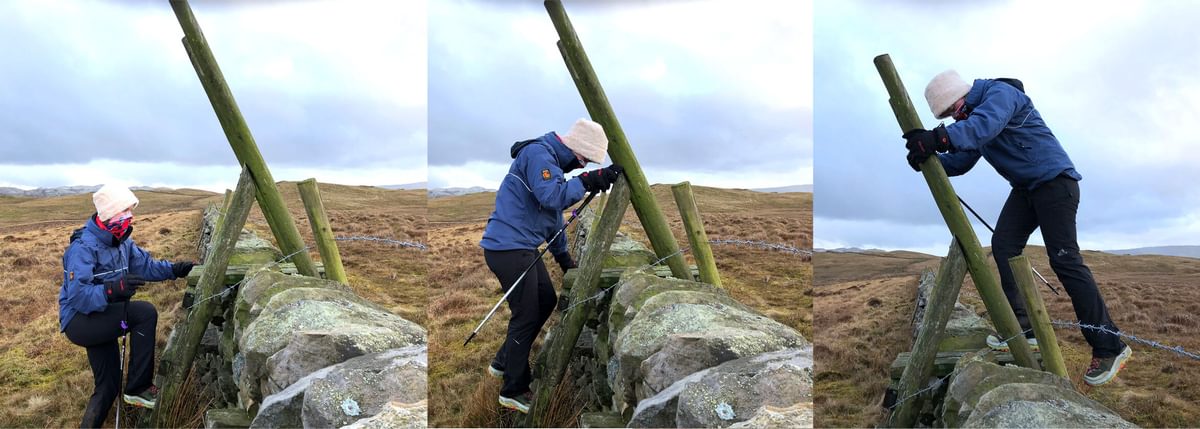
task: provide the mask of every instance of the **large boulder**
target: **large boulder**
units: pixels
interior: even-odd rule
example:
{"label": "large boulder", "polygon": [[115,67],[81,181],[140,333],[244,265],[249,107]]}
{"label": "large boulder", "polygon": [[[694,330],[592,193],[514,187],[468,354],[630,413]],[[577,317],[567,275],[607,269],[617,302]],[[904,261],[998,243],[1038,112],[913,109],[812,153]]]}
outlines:
{"label": "large boulder", "polygon": [[[328,289],[350,293],[349,287],[336,282],[317,278],[286,274],[264,268],[259,268],[247,273],[244,282],[240,287],[233,307],[234,331],[235,338],[241,338],[244,330],[261,312],[263,308],[275,295],[294,288],[319,289]],[[310,296],[316,292],[308,291]]]}
{"label": "large boulder", "polygon": [[656,395],[639,402],[629,423],[629,427],[726,427],[751,418],[764,406],[789,407],[812,402],[812,346],[799,349],[787,349],[735,360],[689,375]]}
{"label": "large boulder", "polygon": [[[283,390],[264,399],[250,427],[255,428],[302,427],[332,427],[330,415],[336,414],[344,417],[340,426],[371,417],[386,409],[389,402],[416,403],[425,399],[427,357],[425,346],[414,346],[357,357],[342,363],[323,368],[300,379]],[[319,415],[312,407],[326,407],[327,416]],[[339,390],[336,386],[344,386],[348,383],[360,385]],[[335,405],[329,402],[340,395],[340,400]],[[318,425],[306,419],[310,419],[326,423]]]}
{"label": "large boulder", "polygon": [[422,346],[393,350],[357,357],[337,365],[323,377],[313,381],[304,394],[302,418],[305,427],[338,427],[350,424],[383,411],[389,402],[416,403],[427,399],[427,362],[426,349]]}
{"label": "large boulder", "polygon": [[[1080,427],[1073,425],[1080,424],[1088,426],[1092,421],[1118,421],[1105,417],[1095,420],[1088,416],[1075,415],[1081,410],[1100,416],[1115,416],[1117,415],[1102,405],[1077,393],[1069,380],[1051,373],[1016,366],[1000,365],[993,362],[994,354],[986,351],[964,355],[956,365],[956,371],[949,382],[942,405],[941,424],[947,427],[959,427],[970,424],[980,427],[999,425],[1000,427],[1016,425],[1025,427],[1033,422],[1058,422],[1054,424],[1036,424],[1032,427]],[[1014,411],[1008,416],[1000,416],[1010,408]],[[1019,419],[1014,416],[1019,414],[1028,420]],[[1110,423],[1101,427],[1113,427]],[[1022,402],[1018,407],[1014,402]]]}
{"label": "large boulder", "polygon": [[[711,299],[714,294],[678,291],[670,291],[657,294],[645,301],[633,319],[617,336],[613,348],[616,374],[610,373],[610,377],[615,377],[613,388],[616,400],[629,404],[637,403],[636,390],[643,381],[642,364],[665,346],[671,338],[682,334],[719,333],[730,334],[727,339],[730,350],[767,350],[780,343],[801,345],[807,343],[795,330],[762,315],[740,304]],[[661,386],[662,380],[678,377],[680,371],[670,370],[664,364],[671,360],[664,357],[656,361],[663,377],[656,379],[656,386]],[[761,332],[767,335],[750,335],[749,331]],[[712,344],[719,342],[714,339],[707,343]],[[769,337],[783,338],[778,340]]]}
{"label": "large boulder", "polygon": [[427,401],[422,401],[415,403],[403,403],[394,401],[384,405],[383,410],[374,416],[359,420],[349,425],[341,427],[343,429],[423,429],[427,427]]}
{"label": "large boulder", "polygon": [[986,340],[987,336],[995,331],[990,321],[978,316],[972,306],[956,302],[955,307],[946,325],[943,336],[939,339],[938,351],[972,351],[987,347]]}
{"label": "large boulder", "polygon": [[269,390],[267,359],[286,346],[298,332],[321,330],[345,329],[352,326],[375,327],[394,332],[401,336],[397,340],[404,344],[425,344],[425,330],[413,323],[374,305],[364,305],[359,298],[333,295],[319,288],[293,288],[274,296],[284,302],[277,305],[267,304],[272,310],[263,312],[248,325],[239,339],[239,347],[242,365],[238,374],[239,398],[244,405],[253,403],[264,396],[262,391]]}
{"label": "large boulder", "polygon": [[787,348],[798,348],[808,343],[798,332],[791,335],[778,335],[760,330],[724,327],[720,329],[671,335],[662,348],[642,362],[640,370],[643,378],[643,382],[636,395],[639,400],[656,394],[689,374],[732,360]]}
{"label": "large boulder", "polygon": [[1027,383],[1008,383],[990,390],[979,399],[973,412],[962,427],[975,428],[1137,428],[1135,424],[1130,423],[1099,403],[1084,396],[1073,389],[1067,389],[1055,384]]}
{"label": "large boulder", "polygon": [[285,347],[267,359],[267,384],[263,389],[263,396],[276,393],[308,374],[325,367],[362,355],[424,343],[424,337],[418,333],[399,332],[388,327],[374,326],[351,325],[324,330],[312,330],[297,332]]}

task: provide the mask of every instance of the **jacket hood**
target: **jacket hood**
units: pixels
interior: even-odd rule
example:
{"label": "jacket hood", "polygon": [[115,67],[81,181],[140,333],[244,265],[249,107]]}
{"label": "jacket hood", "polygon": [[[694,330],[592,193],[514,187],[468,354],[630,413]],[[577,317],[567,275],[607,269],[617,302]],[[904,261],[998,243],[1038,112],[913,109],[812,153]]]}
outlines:
{"label": "jacket hood", "polygon": [[512,145],[510,152],[510,156],[515,160],[521,150],[532,144],[542,144],[553,154],[559,168],[568,171],[579,167],[575,165],[577,160],[573,151],[564,145],[555,132],[550,132],[538,138],[517,142]]}

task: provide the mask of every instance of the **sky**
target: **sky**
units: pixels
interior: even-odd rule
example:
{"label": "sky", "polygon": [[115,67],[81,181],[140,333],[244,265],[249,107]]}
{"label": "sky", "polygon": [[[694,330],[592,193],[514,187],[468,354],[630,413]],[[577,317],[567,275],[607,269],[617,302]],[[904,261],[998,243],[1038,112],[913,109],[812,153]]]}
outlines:
{"label": "sky", "polygon": [[[1193,2],[968,2],[818,2],[815,7],[814,54],[815,145],[814,246],[820,248],[847,247],[914,250],[944,256],[951,239],[922,176],[908,168],[901,132],[888,103],[887,93],[871,60],[878,54],[889,53],[926,127],[938,124],[923,97],[924,87],[936,73],[953,68],[967,79],[1005,77],[1022,79],[1026,92],[1083,176],[1077,222],[1079,243],[1082,249],[1104,250],[1165,245],[1200,245],[1200,190],[1196,176],[1200,158],[1200,81],[1195,78],[1200,70],[1200,34],[1193,29],[1200,20],[1200,5]],[[993,225],[1011,187],[982,159],[968,174],[950,179],[958,194]],[[975,230],[986,247],[990,242],[990,233],[975,220]],[[1040,232],[1035,232],[1029,243],[1042,245]]]}
{"label": "sky", "polygon": [[[67,2],[0,2],[0,164],[0,185],[24,188],[119,183],[148,186],[187,187],[219,191],[236,185],[239,166],[179,39],[184,35],[167,1],[122,2],[83,0]],[[302,180],[313,176],[323,182],[359,185],[389,185],[426,181],[427,10],[425,1],[349,0],[344,1],[192,2],[192,8],[275,180]]]}
{"label": "sky", "polygon": [[[731,188],[760,188],[812,183],[812,4],[788,0],[756,2],[754,8],[735,0],[711,1],[669,1],[565,2],[566,10],[635,153],[651,183],[673,183],[688,180],[697,185]],[[588,114],[556,48],[557,34],[541,2],[443,0],[430,3],[429,187],[497,187],[510,164],[509,148],[513,142],[538,137],[550,131],[565,133],[576,120]]]}

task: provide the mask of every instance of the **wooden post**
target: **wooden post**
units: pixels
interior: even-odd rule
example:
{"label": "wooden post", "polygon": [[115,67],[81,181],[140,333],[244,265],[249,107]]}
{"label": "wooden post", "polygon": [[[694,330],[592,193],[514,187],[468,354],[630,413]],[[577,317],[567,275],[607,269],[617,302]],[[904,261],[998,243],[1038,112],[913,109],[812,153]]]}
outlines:
{"label": "wooden post", "polygon": [[205,262],[206,268],[202,275],[198,286],[196,303],[187,311],[186,320],[178,324],[174,339],[163,352],[159,373],[160,398],[153,413],[151,427],[164,427],[163,419],[176,404],[180,386],[190,371],[200,342],[215,310],[220,305],[221,299],[206,299],[220,293],[225,285],[225,273],[229,260],[246,221],[256,193],[256,186],[249,169],[243,168],[235,191],[218,228],[220,232],[213,238],[211,254]]}
{"label": "wooden post", "polygon": [[693,257],[695,258],[701,281],[718,287],[722,286],[721,281],[704,226],[694,199],[690,182],[686,181],[672,186],[672,191],[681,215],[683,225],[691,246]]}
{"label": "wooden post", "polygon": [[1007,259],[1025,303],[1035,336],[1038,342],[1043,362],[1047,371],[1065,378],[1069,378],[1059,345],[1043,301],[1041,297],[1034,279],[1031,264],[1025,256],[1019,254],[1018,256]]}
{"label": "wooden post", "polygon": [[[922,163],[920,167],[935,201],[950,230],[961,246],[974,283],[997,330],[1002,338],[1011,338],[1020,334],[1022,330],[1016,317],[1001,288],[996,274],[989,269],[982,247],[958,201],[956,194],[938,158],[932,155]],[[874,62],[890,96],[889,100],[902,132],[923,127],[889,55],[883,54],[875,58]],[[1040,369],[1028,344],[1024,341],[1011,341],[1009,345],[1016,363],[1027,368]]]}
{"label": "wooden post", "polygon": [[579,337],[586,322],[597,302],[586,300],[598,292],[604,256],[614,240],[629,203],[630,188],[625,178],[618,178],[599,217],[598,226],[591,231],[587,238],[575,281],[570,289],[569,310],[564,313],[553,335],[547,335],[548,340],[540,351],[544,358],[537,360],[546,366],[540,371],[534,371],[542,376],[538,382],[530,412],[526,418],[526,427],[545,427],[545,413],[553,392],[564,375]]}
{"label": "wooden post", "polygon": [[186,0],[169,0],[185,34],[182,41],[238,161],[250,170],[256,183],[258,202],[280,249],[286,255],[295,254],[290,258],[302,275],[316,277],[318,273],[308,253],[293,219],[287,209],[282,197],[245,121],[199,26]]}
{"label": "wooden post", "polygon": [[[913,346],[911,356],[898,384],[897,399],[908,398],[923,387],[932,375],[939,344],[956,303],[967,269],[967,264],[960,246],[952,236],[948,254],[942,261],[927,301],[924,315],[920,322],[921,327]],[[901,403],[893,412],[889,423],[889,427],[913,427],[915,422],[915,412],[921,403],[912,398]]]}
{"label": "wooden post", "polygon": [[349,284],[336,242],[333,235],[327,215],[324,208],[317,183],[314,177],[298,183],[299,192],[305,208],[324,267],[327,278],[343,284]]}
{"label": "wooden post", "polygon": [[609,139],[608,152],[614,163],[621,165],[631,188],[631,202],[657,256],[661,258],[673,254],[665,261],[676,278],[691,280],[690,271],[682,254],[677,254],[679,247],[652,193],[644,173],[631,147],[565,11],[559,0],[545,0],[545,6],[560,38],[558,47],[587,109],[593,120],[602,125]]}

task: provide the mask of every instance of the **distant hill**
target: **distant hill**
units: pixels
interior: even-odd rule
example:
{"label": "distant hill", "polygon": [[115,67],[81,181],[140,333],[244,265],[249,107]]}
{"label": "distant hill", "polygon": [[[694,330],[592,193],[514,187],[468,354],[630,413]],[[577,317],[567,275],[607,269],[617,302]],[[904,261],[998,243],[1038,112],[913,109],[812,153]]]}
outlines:
{"label": "distant hill", "polygon": [[439,198],[451,196],[457,196],[477,193],[490,192],[494,192],[495,190],[477,186],[465,188],[459,187],[439,188],[427,190],[429,198]]}
{"label": "distant hill", "polygon": [[804,185],[794,185],[779,187],[751,189],[751,190],[756,192],[775,193],[805,192],[809,193],[813,192],[813,184],[806,184]]}
{"label": "distant hill", "polygon": [[1114,250],[1107,250],[1103,252],[1120,255],[1156,255],[1173,256],[1195,258],[1200,258],[1200,246],[1190,245],[1178,245],[1174,246],[1161,246]]}
{"label": "distant hill", "polygon": [[[66,186],[47,188],[38,188],[30,190],[26,190],[10,187],[0,187],[0,196],[4,196],[34,198],[44,198],[74,195],[92,193],[99,189],[102,185],[74,185],[70,186]],[[139,186],[130,188],[135,191],[171,191],[174,189],[168,188],[161,188],[153,187]]]}
{"label": "distant hill", "polygon": [[379,188],[391,190],[411,190],[426,189],[428,184],[427,182],[416,182],[414,183],[403,184],[395,185],[388,185],[376,186]]}

